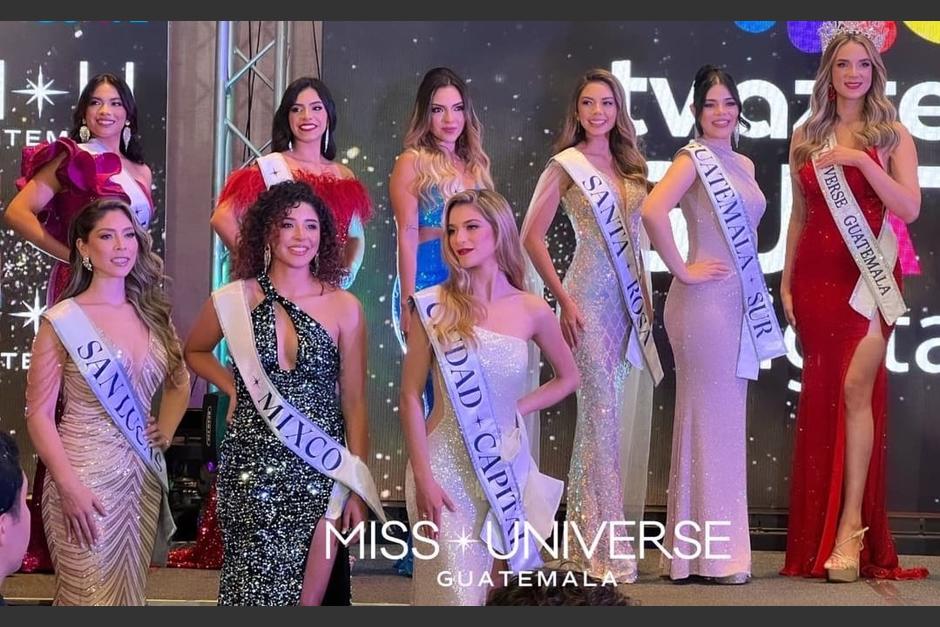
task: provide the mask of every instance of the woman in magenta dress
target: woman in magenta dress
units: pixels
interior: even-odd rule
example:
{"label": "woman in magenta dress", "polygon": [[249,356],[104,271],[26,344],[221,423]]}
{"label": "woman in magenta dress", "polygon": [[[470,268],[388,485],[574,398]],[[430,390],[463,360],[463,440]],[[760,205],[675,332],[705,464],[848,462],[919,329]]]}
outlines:
{"label": "woman in magenta dress", "polygon": [[[45,142],[24,149],[20,177],[16,182],[19,192],[11,201],[5,213],[6,221],[15,233],[55,259],[47,286],[47,307],[55,303],[70,279],[67,238],[70,221],[84,206],[99,198],[118,198],[130,206],[140,224],[146,229],[153,219],[154,207],[150,192],[152,177],[150,169],[144,162],[138,128],[137,106],[131,91],[122,78],[104,72],[91,78],[81,93],[73,115],[73,123],[68,135],[50,143]],[[41,520],[40,512],[45,466],[38,461],[30,505],[33,516],[30,544],[21,569],[25,572],[51,572],[52,568]]]}
{"label": "woman in magenta dress", "polygon": [[917,175],[917,155],[911,135],[897,120],[896,107],[885,97],[886,71],[878,49],[884,37],[876,22],[831,22],[821,29],[824,51],[814,84],[809,120],[794,132],[789,160],[793,177],[793,204],[781,290],[783,308],[803,347],[803,372],[791,482],[789,522],[784,575],[828,578],[833,581],[855,581],[859,576],[898,579],[927,577],[926,568],[901,569],[887,520],[885,484],[887,409],[885,351],[894,320],[905,308],[897,290],[899,307],[878,306],[838,228],[816,174],[826,171],[827,189],[833,171],[841,170],[858,207],[859,223],[866,223],[885,255],[886,274],[899,286],[901,279],[896,243],[885,215],[890,212],[909,224],[919,215],[921,197]]}

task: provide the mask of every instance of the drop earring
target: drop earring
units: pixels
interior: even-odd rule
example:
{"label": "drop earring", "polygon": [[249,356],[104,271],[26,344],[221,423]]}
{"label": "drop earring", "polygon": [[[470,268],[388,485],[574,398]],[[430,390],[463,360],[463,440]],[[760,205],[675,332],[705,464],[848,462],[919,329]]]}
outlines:
{"label": "drop earring", "polygon": [[82,124],[79,128],[78,132],[79,138],[82,143],[85,143],[89,141],[91,137],[90,131],[86,124],[85,125],[84,120]]}
{"label": "drop earring", "polygon": [[125,122],[124,128],[122,132],[122,137],[124,144],[126,150],[128,148],[132,137],[132,133],[129,122]]}
{"label": "drop earring", "polygon": [[271,264],[272,259],[272,255],[270,245],[266,245],[264,252],[264,272],[267,273]]}
{"label": "drop earring", "polygon": [[82,264],[84,268],[91,272],[93,271],[93,267],[90,260],[89,256],[85,255],[87,256],[83,256],[82,260]]}

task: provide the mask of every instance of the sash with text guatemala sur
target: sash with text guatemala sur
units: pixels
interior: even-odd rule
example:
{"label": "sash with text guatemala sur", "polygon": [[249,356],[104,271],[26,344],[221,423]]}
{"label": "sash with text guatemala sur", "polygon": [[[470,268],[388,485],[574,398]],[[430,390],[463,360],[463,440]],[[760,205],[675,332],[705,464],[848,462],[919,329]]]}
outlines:
{"label": "sash with text guatemala sur", "polygon": [[760,362],[784,355],[787,351],[759,261],[756,238],[748,221],[743,200],[725,171],[719,159],[708,146],[693,140],[683,148],[691,158],[715,213],[735,265],[742,288],[742,303],[743,313],[740,347],[736,375],[743,378],[757,379]]}

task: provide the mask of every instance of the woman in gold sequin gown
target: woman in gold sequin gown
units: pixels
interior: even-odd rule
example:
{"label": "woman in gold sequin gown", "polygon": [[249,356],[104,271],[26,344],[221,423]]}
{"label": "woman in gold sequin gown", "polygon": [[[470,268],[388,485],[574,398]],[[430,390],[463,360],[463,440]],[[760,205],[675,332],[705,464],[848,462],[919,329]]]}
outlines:
{"label": "woman in gold sequin gown", "polygon": [[[631,321],[602,235],[587,198],[562,167],[553,159],[540,177],[523,225],[523,240],[533,266],[561,306],[561,325],[567,342],[573,347],[582,382],[577,394],[577,418],[567,492],[567,523],[575,523],[588,544],[600,533],[602,537],[590,559],[576,542],[569,548],[568,561],[599,579],[611,574],[620,583],[634,582],[637,574],[635,559],[612,559],[605,525],[617,521],[641,521],[645,497],[653,380],[646,370],[632,368],[626,357]],[[618,80],[604,69],[585,72],[572,95],[564,128],[555,147],[557,153],[573,146],[582,153],[617,194],[624,223],[629,225],[635,250],[641,249],[642,239],[638,210],[647,192],[646,162],[636,147],[635,130],[625,108],[625,96]],[[576,248],[563,282],[559,277],[544,240],[560,202],[575,230]]]}
{"label": "woman in gold sequin gown", "polygon": [[[501,195],[489,190],[461,192],[450,198],[443,212],[447,233],[442,251],[450,276],[439,288],[440,302],[434,322],[437,334],[450,338],[452,331],[475,342],[492,408],[500,429],[503,456],[530,455],[524,421],[516,417],[551,406],[572,392],[578,384],[577,368],[554,315],[542,298],[524,291],[524,260],[511,207]],[[415,605],[483,605],[490,575],[497,586],[507,568],[504,562],[495,562],[481,535],[490,506],[472,465],[454,407],[435,362],[425,328],[413,308],[401,389],[401,414],[410,460],[405,476],[409,521],[429,521],[436,525],[439,554],[426,560],[430,547],[421,540],[416,540],[412,600]],[[530,459],[525,477],[516,476],[522,493],[526,520],[540,533],[550,531],[561,496],[562,483],[539,473],[535,461]],[[552,379],[533,391],[528,384],[528,344],[535,341],[556,373]],[[437,400],[425,425],[421,395],[432,366]]]}
{"label": "woman in gold sequin gown", "polygon": [[[48,468],[43,494],[42,515],[54,567],[56,585],[54,605],[144,605],[148,569],[153,557],[163,557],[173,526],[160,481],[155,477],[101,405],[61,343],[48,320],[43,320],[34,343],[27,385],[27,427],[36,450]],[[149,413],[153,393],[165,383],[158,421],[152,419],[147,433],[152,446],[166,450],[188,403],[190,379],[183,363],[179,342],[169,318],[169,304],[162,290],[162,262],[151,250],[151,241],[126,204],[118,200],[99,200],[86,207],[73,221],[69,233],[71,278],[59,301],[73,298],[124,368],[143,410]],[[61,392],[65,407],[57,429],[54,419],[56,402]]]}

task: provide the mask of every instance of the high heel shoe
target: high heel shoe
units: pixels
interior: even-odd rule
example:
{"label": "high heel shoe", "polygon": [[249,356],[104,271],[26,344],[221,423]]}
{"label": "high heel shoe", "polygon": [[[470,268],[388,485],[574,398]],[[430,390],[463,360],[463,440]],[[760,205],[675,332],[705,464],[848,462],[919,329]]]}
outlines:
{"label": "high heel shoe", "polygon": [[[863,547],[863,536],[870,527],[864,527],[844,539],[835,546],[829,558],[823,565],[827,572],[827,578],[829,582],[846,583],[856,582],[859,578],[860,564],[860,554]],[[859,557],[850,558],[841,553],[838,549],[852,541],[858,541]]]}

